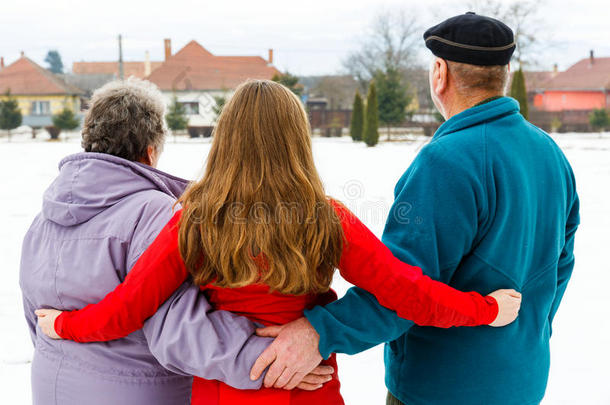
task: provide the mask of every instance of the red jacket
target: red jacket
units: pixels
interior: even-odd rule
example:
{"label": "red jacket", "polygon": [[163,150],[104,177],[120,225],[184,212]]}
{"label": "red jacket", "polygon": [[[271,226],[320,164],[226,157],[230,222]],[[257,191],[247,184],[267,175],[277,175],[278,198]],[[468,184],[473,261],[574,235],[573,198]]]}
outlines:
{"label": "red jacket", "polygon": [[[498,315],[497,301],[490,297],[484,297],[475,292],[461,292],[423,275],[421,269],[405,264],[394,257],[387,247],[366,228],[355,215],[342,205],[333,201],[333,206],[341,220],[345,238],[345,244],[339,267],[341,275],[348,281],[374,294],[381,304],[397,312],[401,317],[413,320],[417,325],[442,327],[487,325]],[[55,326],[57,333],[63,338],[81,342],[106,341],[121,338],[142,327],[144,322],[187,278],[188,274],[179,252],[178,241],[178,224],[181,214],[179,210],[153,243],[140,258],[123,283],[97,304],[89,305],[79,311],[65,312],[57,318]],[[241,288],[229,289],[209,285],[201,287],[215,309],[231,311],[266,325],[283,324],[301,317],[304,309],[336,299],[335,294],[292,296],[273,293],[264,285],[253,285]],[[192,404],[220,405],[240,403],[257,404],[299,404],[334,405],[343,403],[339,391],[339,383],[336,372],[333,379],[318,391],[262,389],[257,391],[239,391],[219,382],[194,378]],[[336,361],[333,355],[327,362],[336,368]]]}

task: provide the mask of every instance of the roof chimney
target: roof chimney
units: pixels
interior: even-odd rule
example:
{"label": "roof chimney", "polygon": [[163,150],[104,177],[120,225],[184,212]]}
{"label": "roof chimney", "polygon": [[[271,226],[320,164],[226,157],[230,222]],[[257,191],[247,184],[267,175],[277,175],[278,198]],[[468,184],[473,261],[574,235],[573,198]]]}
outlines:
{"label": "roof chimney", "polygon": [[594,63],[594,50],[590,50],[590,65],[593,65]]}
{"label": "roof chimney", "polygon": [[20,54],[21,57],[24,57],[25,55],[24,51],[21,51]]}
{"label": "roof chimney", "polygon": [[124,66],[123,62],[122,41],[122,35],[119,34],[118,38],[119,52],[119,59],[118,64],[119,78],[124,81]]}
{"label": "roof chimney", "polygon": [[145,53],[144,70],[144,75],[145,77],[149,76],[151,72],[151,68],[150,55],[148,49]]}
{"label": "roof chimney", "polygon": [[274,51],[273,49],[269,49],[268,52],[268,64],[271,65],[273,64]]}
{"label": "roof chimney", "polygon": [[5,66],[4,61],[4,57],[0,57],[0,69],[3,69]]}
{"label": "roof chimney", "polygon": [[171,45],[171,39],[164,39],[165,58],[165,60],[167,60],[172,56]]}
{"label": "roof chimney", "polygon": [[553,66],[553,76],[557,75],[558,71],[558,65],[556,62]]}

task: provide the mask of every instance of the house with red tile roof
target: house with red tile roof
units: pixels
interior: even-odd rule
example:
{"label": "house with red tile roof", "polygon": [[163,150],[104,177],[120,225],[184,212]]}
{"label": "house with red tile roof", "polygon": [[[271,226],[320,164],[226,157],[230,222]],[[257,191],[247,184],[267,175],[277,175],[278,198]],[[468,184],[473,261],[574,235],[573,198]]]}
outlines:
{"label": "house with red tile roof", "polygon": [[[120,67],[118,61],[88,62],[84,60],[79,62],[73,62],[72,73],[79,76],[87,76],[91,75],[100,76],[104,75],[111,77],[107,80],[112,80],[120,78]],[[143,79],[150,75],[151,72],[163,64],[163,61],[151,61],[150,56],[148,51],[146,51],[144,61],[122,61],[124,78],[133,77]],[[171,55],[171,39],[164,39],[165,57],[166,61]]]}
{"label": "house with red tile roof", "polygon": [[9,91],[17,100],[23,116],[23,125],[28,125],[32,127],[43,127],[52,124],[51,116],[59,112],[64,108],[70,108],[76,113],[80,112],[81,101],[80,97],[83,93],[80,89],[67,83],[59,76],[54,74],[40,66],[30,59],[22,54],[21,58],[0,70],[0,97]]}
{"label": "house with red tile roof", "polygon": [[534,106],[540,110],[549,111],[588,111],[601,108],[610,108],[610,57],[597,58],[591,50],[590,57],[580,61],[565,71],[558,74],[550,80],[544,83],[542,91],[535,99]]}
{"label": "house with red tile roof", "polygon": [[[535,105],[537,101],[537,98],[541,97],[542,91],[546,82],[554,78],[558,73],[556,66],[555,69],[551,71],[524,71],[525,82],[529,106]],[[510,92],[513,78],[515,72],[512,72],[507,88],[507,92]]]}
{"label": "house with red tile roof", "polygon": [[[119,78],[119,62],[82,62],[74,62],[72,68],[72,73],[80,75],[93,75],[106,74],[111,75],[115,78]],[[154,61],[128,61],[123,62],[124,76],[125,78],[132,76],[139,78],[144,78],[149,75],[152,71],[160,66],[164,62]]]}
{"label": "house with red tile roof", "polygon": [[[216,117],[213,111],[217,97],[228,97],[239,84],[248,79],[270,79],[275,75],[280,73],[273,65],[273,50],[269,49],[268,60],[258,56],[218,56],[211,53],[196,41],[191,41],[176,53],[172,55],[171,39],[164,39],[165,61],[150,61],[147,51],[144,61],[123,62],[124,78],[132,76],[148,80],[156,84],[166,96],[168,105],[176,97],[179,103],[183,104],[189,116],[189,125],[197,127],[211,127]],[[108,81],[119,77],[119,62],[74,62],[72,69],[73,73],[72,82],[79,83],[79,79],[107,77]]]}
{"label": "house with red tile roof", "polygon": [[154,83],[163,91],[207,91],[233,89],[245,80],[250,79],[270,79],[276,74],[281,73],[272,64],[272,60],[266,60],[259,56],[215,56],[195,41],[190,41],[187,45],[170,57],[150,74],[147,79]]}
{"label": "house with red tile roof", "polygon": [[[62,77],[69,83],[75,85],[86,92],[87,97],[90,97],[96,89],[113,80],[120,79],[120,67],[118,61],[108,61],[94,62],[81,61],[72,63],[72,72],[66,74]],[[150,61],[149,51],[146,51],[144,61],[123,61],[123,78],[134,77],[144,79],[155,69],[163,63],[162,61]]]}
{"label": "house with red tile roof", "polygon": [[184,106],[189,116],[189,125],[195,127],[212,127],[216,117],[213,108],[216,104],[216,97],[228,98],[239,84],[248,79],[270,79],[281,72],[273,66],[273,50],[269,50],[269,56],[267,60],[259,56],[215,56],[196,41],[191,41],[173,55],[171,51],[171,42],[165,40],[165,47],[166,60],[149,75],[146,79],[157,85],[166,96],[169,104],[174,97]]}

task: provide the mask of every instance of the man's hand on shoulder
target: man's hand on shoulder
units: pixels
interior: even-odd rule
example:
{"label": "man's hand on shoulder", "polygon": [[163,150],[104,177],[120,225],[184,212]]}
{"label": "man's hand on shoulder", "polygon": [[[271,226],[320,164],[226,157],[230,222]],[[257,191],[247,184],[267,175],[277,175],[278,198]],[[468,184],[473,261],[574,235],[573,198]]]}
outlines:
{"label": "man's hand on shoulder", "polygon": [[273,326],[256,330],[258,335],[264,337],[275,337],[274,341],[260,356],[255,363],[251,371],[251,379],[255,380],[259,378],[265,369],[269,368],[264,380],[265,387],[271,387],[289,389],[308,387],[312,388],[330,380],[330,376],[333,372],[332,367],[318,366],[322,360],[318,347],[320,336],[306,318],[301,318],[297,320],[282,326]]}

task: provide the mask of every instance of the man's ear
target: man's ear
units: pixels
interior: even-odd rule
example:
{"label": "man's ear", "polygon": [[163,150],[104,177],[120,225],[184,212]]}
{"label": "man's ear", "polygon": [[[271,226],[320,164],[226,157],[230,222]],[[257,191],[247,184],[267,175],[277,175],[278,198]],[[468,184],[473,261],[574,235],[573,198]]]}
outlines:
{"label": "man's ear", "polygon": [[439,68],[440,78],[439,89],[439,93],[444,93],[448,86],[449,78],[449,67],[447,61],[443,59],[439,59],[439,64],[440,64]]}
{"label": "man's ear", "polygon": [[434,65],[433,83],[434,87],[434,92],[438,95],[444,93],[447,88],[448,84],[448,76],[449,72],[447,63],[444,59],[436,58]]}

